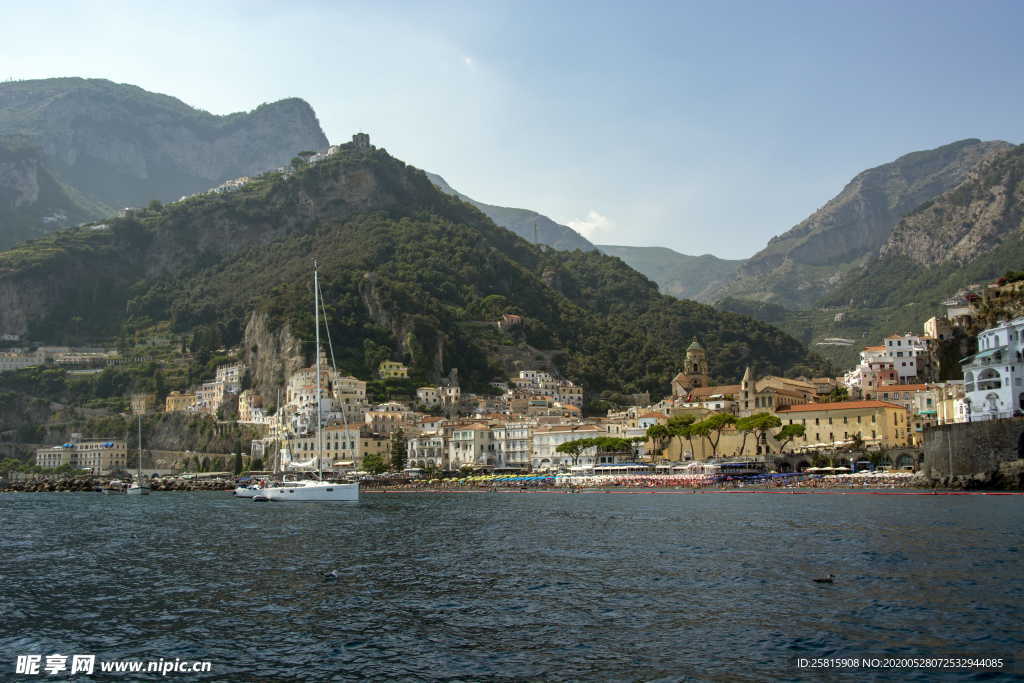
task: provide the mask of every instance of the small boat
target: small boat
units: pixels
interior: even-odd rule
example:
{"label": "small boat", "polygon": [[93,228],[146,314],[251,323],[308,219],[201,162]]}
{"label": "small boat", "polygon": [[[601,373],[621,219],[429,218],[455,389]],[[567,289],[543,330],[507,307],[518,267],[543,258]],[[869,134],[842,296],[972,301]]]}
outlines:
{"label": "small boat", "polygon": [[123,481],[115,479],[112,480],[106,485],[102,487],[101,492],[105,495],[121,495],[126,493],[127,487]]}
{"label": "small boat", "polygon": [[244,485],[236,485],[233,494],[238,497],[248,498],[252,498],[259,494],[265,486],[267,484],[263,479],[253,484]]}

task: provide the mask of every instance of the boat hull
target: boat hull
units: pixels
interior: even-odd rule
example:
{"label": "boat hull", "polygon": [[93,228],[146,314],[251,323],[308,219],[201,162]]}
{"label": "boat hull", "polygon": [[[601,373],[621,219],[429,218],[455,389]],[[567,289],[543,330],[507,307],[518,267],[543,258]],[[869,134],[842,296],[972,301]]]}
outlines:
{"label": "boat hull", "polygon": [[261,490],[253,487],[247,487],[237,486],[234,491],[234,495],[240,497],[247,498],[251,498],[255,496],[255,495]]}
{"label": "boat hull", "polygon": [[124,492],[128,495],[147,495],[150,493],[150,489],[146,487],[130,487]]}
{"label": "boat hull", "polygon": [[316,482],[298,486],[281,486],[264,488],[259,495],[269,501],[278,502],[350,502],[359,500],[359,483],[336,484]]}

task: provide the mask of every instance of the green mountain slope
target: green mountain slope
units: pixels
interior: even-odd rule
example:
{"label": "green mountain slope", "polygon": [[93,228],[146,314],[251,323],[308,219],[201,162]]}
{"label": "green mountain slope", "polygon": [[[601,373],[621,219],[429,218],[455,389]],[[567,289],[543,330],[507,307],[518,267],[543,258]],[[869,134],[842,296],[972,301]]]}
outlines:
{"label": "green mountain slope", "polygon": [[714,294],[734,277],[743,260],[726,260],[707,254],[699,256],[686,255],[664,247],[642,247],[598,245],[598,249],[605,253],[622,259],[626,264],[657,283],[661,292],[679,298],[710,303]]}
{"label": "green mountain slope", "polygon": [[325,149],[328,144],[311,107],[299,98],[260,106],[252,112],[218,116],[192,108],[175,98],[100,79],[61,78],[0,83],[0,135],[20,135],[41,151],[49,170],[85,195],[111,206],[141,206],[153,199],[168,200],[207,189],[231,178],[259,173],[286,164],[298,151]]}
{"label": "green mountain slope", "polygon": [[510,230],[529,242],[538,242],[560,250],[580,249],[585,251],[594,250],[595,246],[570,227],[559,224],[547,217],[532,210],[504,207],[486,204],[475,200],[453,189],[441,176],[428,172],[427,176],[436,187],[447,194],[454,196],[475,206],[491,219],[495,224]]}
{"label": "green mountain slope", "polygon": [[979,167],[959,186],[943,194],[903,219],[872,261],[865,267],[852,272],[832,294],[822,300],[822,305],[864,308],[905,308],[922,305],[935,307],[941,300],[968,284],[987,281],[1024,265],[1024,146],[1017,146],[991,159]]}
{"label": "green mountain slope", "polygon": [[[861,266],[853,267],[812,309],[794,310],[772,305],[758,307],[731,298],[718,302],[721,307],[779,325],[840,368],[853,365],[861,346],[878,343],[885,336],[895,332],[920,331],[924,320],[944,313],[943,300],[970,284],[987,283],[1009,271],[1022,270],[1024,260],[1024,146],[1016,146],[990,157],[973,169],[962,182],[904,217],[874,256]],[[852,346],[815,346],[829,337],[852,339]]]}
{"label": "green mountain slope", "polygon": [[35,238],[50,232],[109,214],[111,209],[86,197],[62,183],[47,170],[39,152],[21,138],[0,138],[0,249],[6,249],[21,241]]}
{"label": "green mountain slope", "polygon": [[[438,377],[456,366],[469,386],[478,386],[500,375],[487,347],[505,343],[554,352],[562,371],[594,392],[607,388],[664,392],[691,337],[699,336],[709,350],[716,376],[735,381],[747,363],[756,362],[768,373],[792,369],[819,370],[821,363],[777,328],[657,293],[656,285],[618,260],[596,252],[540,250],[490,220],[474,207],[436,190],[425,174],[377,150],[344,145],[338,155],[287,178],[270,173],[235,193],[188,200],[112,221],[108,226],[66,230],[0,254],[0,333],[26,334],[41,341],[110,338],[167,319],[176,331],[191,332],[214,329],[226,344],[242,343],[253,310],[265,316],[273,330],[291,329],[300,340],[311,338],[310,271],[314,256],[321,262],[333,339],[341,366],[364,377],[382,356],[407,360],[416,378]],[[517,312],[526,318],[523,330],[505,338],[493,327],[468,323],[493,320],[503,312]],[[247,338],[247,353],[267,353]]]}
{"label": "green mountain slope", "polygon": [[780,304],[790,308],[810,308],[821,297],[837,285],[844,273],[863,264],[877,254],[899,220],[919,206],[959,184],[979,163],[1012,146],[1005,142],[967,139],[930,150],[910,153],[894,161],[860,173],[834,199],[789,231],[770,240],[767,246],[743,264],[736,279],[716,293],[717,298],[734,297],[755,299]]}

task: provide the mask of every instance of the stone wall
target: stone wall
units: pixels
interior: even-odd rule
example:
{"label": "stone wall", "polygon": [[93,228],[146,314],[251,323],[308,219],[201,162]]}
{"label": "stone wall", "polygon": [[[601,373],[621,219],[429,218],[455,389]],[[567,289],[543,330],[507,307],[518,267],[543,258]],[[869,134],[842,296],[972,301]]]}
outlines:
{"label": "stone wall", "polygon": [[1017,448],[1019,438],[1024,429],[1024,417],[949,425],[927,429],[924,434],[924,454],[923,473],[931,479],[942,479],[950,477],[967,477],[999,471],[1001,464],[1020,459]]}

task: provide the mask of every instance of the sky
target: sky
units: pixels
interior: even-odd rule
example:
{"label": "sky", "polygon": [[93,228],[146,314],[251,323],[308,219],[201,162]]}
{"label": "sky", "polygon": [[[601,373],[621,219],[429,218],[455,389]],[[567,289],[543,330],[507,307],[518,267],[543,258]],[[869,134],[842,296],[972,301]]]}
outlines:
{"label": "sky", "polygon": [[859,172],[912,152],[971,137],[1024,143],[1024,51],[1021,40],[1024,2],[918,0],[646,2],[548,1],[399,2],[291,1],[64,2],[11,4],[4,9],[4,40],[0,42],[0,80],[74,76],[105,78],[173,96],[217,115],[250,110],[265,102],[300,96],[312,105],[329,140],[346,141],[358,130],[408,164],[440,174],[458,191],[486,203],[532,209],[577,229],[595,243],[668,247],[684,253],[745,259],[820,207]]}

